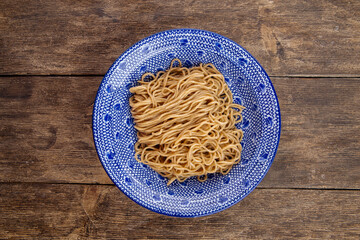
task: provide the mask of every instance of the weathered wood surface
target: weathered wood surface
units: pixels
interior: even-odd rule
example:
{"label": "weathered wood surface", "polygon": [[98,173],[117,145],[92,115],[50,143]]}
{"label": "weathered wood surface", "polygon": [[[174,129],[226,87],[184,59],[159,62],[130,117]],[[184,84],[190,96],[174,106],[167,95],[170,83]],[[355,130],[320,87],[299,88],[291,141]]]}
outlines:
{"label": "weathered wood surface", "polygon": [[356,0],[340,1],[341,0],[299,1],[290,0],[280,1],[264,0],[254,1],[250,0],[240,1],[227,0],[221,1],[198,1],[186,0],[182,1],[172,0],[166,2],[157,0],[141,1],[130,0],[86,1],[37,1],[1,0],[0,7],[0,75],[27,74],[34,75],[63,74],[104,74],[116,58],[131,45],[149,35],[167,29],[186,27],[204,29],[219,33],[236,41],[252,53],[271,75],[282,76],[294,75],[351,76],[360,76],[360,1]]}
{"label": "weathered wood surface", "polygon": [[[0,77],[0,182],[94,183],[111,184],[98,159],[93,142],[91,124],[92,109],[97,89],[101,81],[102,77],[42,77]],[[260,186],[264,188],[331,188],[360,189],[360,78],[272,78],[279,99],[282,116],[282,133],[278,152],[272,167]]]}
{"label": "weathered wood surface", "polygon": [[219,213],[205,217],[190,219],[178,219],[157,214],[141,207],[129,199],[114,186],[95,185],[43,184],[2,184],[0,191],[0,239],[7,239],[112,239],[295,239],[360,239],[360,191],[332,190],[325,191],[311,190],[293,190],[257,189],[242,201],[229,209]]}
{"label": "weathered wood surface", "polygon": [[[360,4],[358,0],[281,1],[263,0],[225,1],[165,1],[154,0],[144,1],[126,0],[62,1],[1,0],[0,5],[0,239],[295,239],[360,239],[360,233]],[[93,102],[103,75],[118,56],[134,43],[151,34],[164,30],[184,27],[210,30],[230,38],[245,47],[264,67],[272,78],[279,99],[282,116],[282,135],[277,155],[269,172],[258,188],[238,204],[220,213],[197,219],[177,219],[156,214],[132,202],[113,185],[100,164],[94,146],[91,127]],[[68,75],[64,76],[37,76],[33,75]]]}

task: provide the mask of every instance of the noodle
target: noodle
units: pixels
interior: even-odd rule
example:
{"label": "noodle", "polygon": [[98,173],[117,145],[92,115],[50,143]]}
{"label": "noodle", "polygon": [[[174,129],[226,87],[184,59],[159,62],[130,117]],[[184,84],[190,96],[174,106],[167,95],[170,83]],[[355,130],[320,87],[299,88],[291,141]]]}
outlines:
{"label": "noodle", "polygon": [[[235,124],[242,120],[241,111],[245,108],[233,102],[232,94],[226,83],[222,74],[217,70],[213,64],[201,64],[197,67],[188,68],[182,67],[181,60],[175,59],[171,62],[170,70],[160,71],[155,75],[151,73],[145,73],[139,82],[139,86],[131,87],[130,92],[134,94],[130,99],[131,112],[138,132],[138,141],[135,145],[135,157],[138,161],[148,165],[162,176],[169,179],[168,185],[177,180],[181,182],[194,175],[201,181],[206,181],[208,173],[220,172],[225,175],[231,170],[232,166],[240,161],[242,147],[240,143],[243,136],[242,130],[236,128]],[[179,67],[173,67],[175,61],[179,62]],[[148,77],[153,78],[150,82]]]}

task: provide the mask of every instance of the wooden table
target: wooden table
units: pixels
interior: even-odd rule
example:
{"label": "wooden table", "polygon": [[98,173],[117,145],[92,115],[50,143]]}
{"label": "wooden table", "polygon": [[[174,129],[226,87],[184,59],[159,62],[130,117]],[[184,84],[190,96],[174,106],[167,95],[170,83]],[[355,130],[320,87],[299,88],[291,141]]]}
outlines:
{"label": "wooden table", "polygon": [[[135,239],[139,238],[166,239],[264,239],[320,238],[325,239],[360,239],[360,0],[307,1],[293,0],[274,1],[268,0],[255,1],[247,0],[165,1],[151,0],[61,1],[1,0],[0,8],[0,239],[85,239]],[[216,32],[232,39],[247,49],[263,66],[270,75],[278,95],[282,114],[282,133],[278,152],[272,167],[258,188],[242,201],[229,209],[210,216],[192,219],[178,219],[157,214],[143,208],[131,201],[114,186],[100,164],[93,142],[91,124],[92,109],[97,90],[104,74],[118,56],[134,43],[149,35],[163,30],[183,27],[204,29]]]}

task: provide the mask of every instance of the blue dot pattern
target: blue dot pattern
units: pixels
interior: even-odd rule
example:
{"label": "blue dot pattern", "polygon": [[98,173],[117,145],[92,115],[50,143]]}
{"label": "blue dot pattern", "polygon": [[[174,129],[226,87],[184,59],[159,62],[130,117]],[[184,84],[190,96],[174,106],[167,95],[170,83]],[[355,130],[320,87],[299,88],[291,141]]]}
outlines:
{"label": "blue dot pattern", "polygon": [[[268,76],[261,66],[249,53],[236,43],[218,34],[202,30],[188,29],[177,29],[163,32],[150,36],[135,44],[117,59],[105,76],[99,88],[93,111],[93,131],[96,148],[103,166],[112,180],[121,191],[137,203],[153,211],[167,215],[181,217],[194,217],[212,214],[225,209],[238,202],[250,193],[260,182],[268,170],[275,156],[280,136],[280,111],[275,91]],[[242,144],[243,148],[241,160],[226,176],[219,174],[213,174],[204,182],[200,182],[195,178],[191,178],[182,183],[176,181],[167,187],[167,181],[149,167],[136,161],[134,157],[134,145],[137,140],[136,132],[130,110],[129,101],[130,93],[129,88],[136,85],[144,72],[150,72],[155,73],[160,70],[169,68],[172,58],[178,58],[188,66],[196,66],[202,63],[213,63],[223,74],[234,96],[234,101],[247,107],[243,112],[243,121],[236,126],[243,129],[244,133]]]}

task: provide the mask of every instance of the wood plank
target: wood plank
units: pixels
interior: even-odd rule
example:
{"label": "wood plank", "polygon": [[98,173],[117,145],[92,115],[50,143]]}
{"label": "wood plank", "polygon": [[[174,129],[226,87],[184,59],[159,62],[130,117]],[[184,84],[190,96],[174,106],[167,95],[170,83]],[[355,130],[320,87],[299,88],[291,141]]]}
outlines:
{"label": "wood plank", "polygon": [[52,185],[46,184],[2,184],[0,190],[0,239],[47,239],[51,238],[72,239],[191,239],[307,239],[358,239],[360,235],[360,191],[281,190],[265,189],[256,190],[242,201],[229,209],[216,214],[204,217],[189,219],[169,217],[154,213],[141,207],[129,199],[114,186],[92,186],[61,184]]}
{"label": "wood plank", "polygon": [[[101,77],[1,77],[0,85],[0,182],[33,182],[92,183],[111,184],[97,157],[92,138],[91,119],[93,104],[97,89],[101,81]],[[278,152],[272,167],[260,186],[264,188],[335,188],[360,189],[360,114],[360,79],[322,78],[305,79],[297,78],[272,78],[279,98],[282,116],[282,133]]]}
{"label": "wood plank", "polygon": [[87,1],[36,1],[2,0],[0,4],[0,75],[23,74],[104,74],[118,56],[134,43],[151,34],[167,29],[188,27],[214,31],[232,39],[240,44],[252,53],[271,75],[283,76],[288,75],[314,75],[333,76],[338,75],[359,76],[360,70],[360,1],[355,0],[341,1],[334,0],[306,1],[293,0],[277,1],[260,0],[255,2],[250,0],[238,1],[228,0],[220,1],[196,1],[188,0],[180,1],[172,0],[165,2],[156,0],[142,1],[129,0]]}
{"label": "wood plank", "polygon": [[282,119],[282,130],[280,142],[276,158],[261,186],[266,187],[289,187],[298,186],[322,188],[360,188],[360,147],[360,79],[323,78],[313,79],[289,78],[272,78],[279,100]]}
{"label": "wood plank", "polygon": [[26,181],[57,182],[112,183],[103,169],[97,157],[92,135],[92,110],[97,91],[102,77],[23,77],[19,78],[5,77],[0,80],[1,91],[0,96],[0,162],[1,181],[19,182]]}

